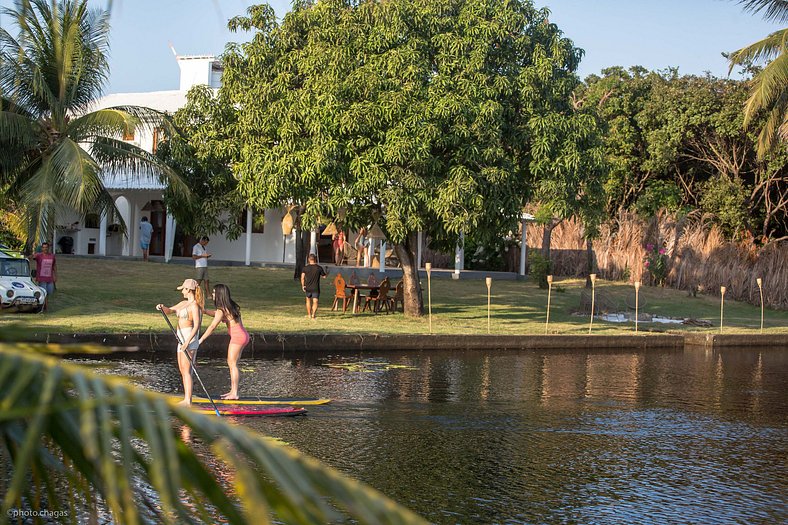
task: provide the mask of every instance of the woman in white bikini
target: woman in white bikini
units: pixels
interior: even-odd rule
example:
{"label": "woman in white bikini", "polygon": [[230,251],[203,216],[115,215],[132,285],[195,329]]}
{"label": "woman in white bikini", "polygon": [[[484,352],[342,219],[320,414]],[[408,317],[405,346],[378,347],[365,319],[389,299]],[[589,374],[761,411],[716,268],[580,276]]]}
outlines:
{"label": "woman in white bikini", "polygon": [[[158,304],[155,308],[167,314],[175,313],[178,320],[177,334],[179,341],[177,352],[178,364],[184,388],[184,399],[180,404],[191,405],[193,386],[190,358],[194,362],[196,356],[196,352],[199,346],[199,333],[201,321],[201,311],[204,301],[201,290],[194,279],[187,279],[177,289],[182,291],[184,300],[171,307],[167,307],[163,304]],[[184,353],[188,351],[189,357]]]}

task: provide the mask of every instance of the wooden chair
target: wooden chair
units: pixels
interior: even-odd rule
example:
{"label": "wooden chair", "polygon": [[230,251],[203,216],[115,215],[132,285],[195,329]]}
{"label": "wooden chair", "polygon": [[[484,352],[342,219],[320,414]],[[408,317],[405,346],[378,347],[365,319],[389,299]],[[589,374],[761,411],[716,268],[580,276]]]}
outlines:
{"label": "wooden chair", "polygon": [[393,296],[389,298],[391,308],[395,313],[397,310],[397,303],[401,304],[403,313],[404,313],[404,286],[403,281],[399,281],[395,288],[395,291]]}
{"label": "wooden chair", "polygon": [[332,311],[337,311],[339,302],[342,301],[343,313],[346,312],[348,305],[352,302],[353,296],[347,293],[345,281],[341,273],[338,273],[334,280],[334,284],[336,289],[334,300],[332,307]]}
{"label": "wooden chair", "polygon": [[390,310],[390,306],[388,294],[390,287],[390,281],[387,276],[380,284],[379,293],[375,296],[367,296],[363,311],[366,311],[369,307],[376,315],[384,306],[389,314]]}

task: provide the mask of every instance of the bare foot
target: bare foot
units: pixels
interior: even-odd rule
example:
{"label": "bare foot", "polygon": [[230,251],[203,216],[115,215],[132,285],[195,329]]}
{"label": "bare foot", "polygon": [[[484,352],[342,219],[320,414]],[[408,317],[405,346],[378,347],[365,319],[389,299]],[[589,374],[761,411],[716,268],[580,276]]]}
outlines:
{"label": "bare foot", "polygon": [[230,400],[239,400],[239,395],[238,397],[237,393],[230,392],[220,395],[221,399]]}
{"label": "bare foot", "polygon": [[178,405],[181,406],[191,406],[191,404],[190,400],[187,400],[185,399],[176,404]]}

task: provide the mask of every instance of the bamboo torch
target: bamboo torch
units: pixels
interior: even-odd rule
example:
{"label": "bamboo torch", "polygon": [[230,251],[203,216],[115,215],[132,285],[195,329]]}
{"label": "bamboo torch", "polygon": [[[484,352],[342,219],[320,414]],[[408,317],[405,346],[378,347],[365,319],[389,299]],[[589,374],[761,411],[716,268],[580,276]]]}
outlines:
{"label": "bamboo torch", "polygon": [[551,291],[553,280],[553,275],[547,275],[548,291],[547,306],[546,317],[545,334],[549,334],[549,321],[550,313]]}
{"label": "bamboo torch", "polygon": [[726,290],[726,286],[721,286],[720,290],[721,294],[720,316],[720,333],[724,332],[723,331],[724,306],[724,298]]}
{"label": "bamboo torch", "polygon": [[432,334],[432,322],[431,299],[431,262],[425,263],[425,268],[427,273],[428,285],[428,309],[429,329],[429,333]]}
{"label": "bamboo torch", "polygon": [[591,311],[589,329],[589,334],[591,334],[593,323],[594,312],[595,306],[595,288],[596,274],[593,273],[589,276],[591,281],[592,287],[592,294]]}
{"label": "bamboo torch", "polygon": [[639,310],[639,290],[641,285],[641,281],[635,281],[634,284],[636,297],[635,295],[635,332],[638,333]]}
{"label": "bamboo torch", "polygon": [[487,288],[488,310],[488,324],[487,329],[488,327],[487,333],[490,334],[491,322],[491,289],[492,277],[486,277],[485,280]]}
{"label": "bamboo torch", "polygon": [[764,300],[763,302],[762,278],[758,277],[756,281],[759,288],[760,300],[761,311],[760,328],[760,333],[763,334],[764,316]]}

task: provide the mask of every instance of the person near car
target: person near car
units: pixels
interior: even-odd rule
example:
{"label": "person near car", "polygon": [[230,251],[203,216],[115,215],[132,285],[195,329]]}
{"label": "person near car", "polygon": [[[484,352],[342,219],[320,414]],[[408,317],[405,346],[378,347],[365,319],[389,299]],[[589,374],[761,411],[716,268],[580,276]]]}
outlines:
{"label": "person near car", "polygon": [[301,277],[301,283],[306,299],[306,309],[308,318],[315,321],[320,292],[320,279],[325,277],[329,274],[323,267],[317,264],[317,258],[315,254],[308,255],[308,265],[304,267]]}
{"label": "person near car", "polygon": [[142,216],[139,227],[140,231],[140,246],[142,250],[144,262],[148,262],[150,245],[153,231],[153,225],[149,221],[148,217]]}
{"label": "person near car", "polygon": [[204,289],[203,295],[207,296],[209,288],[208,269],[208,258],[212,256],[206,249],[206,247],[209,242],[209,237],[204,235],[200,238],[198,243],[193,246],[192,253],[192,258],[195,262],[196,276],[196,280]]}
{"label": "person near car", "polygon": [[44,304],[43,311],[47,311],[49,298],[55,291],[55,284],[57,280],[57,271],[55,254],[51,253],[50,245],[47,241],[41,244],[41,251],[33,255],[32,259],[36,264],[36,281],[38,285],[46,291],[46,296]]}

